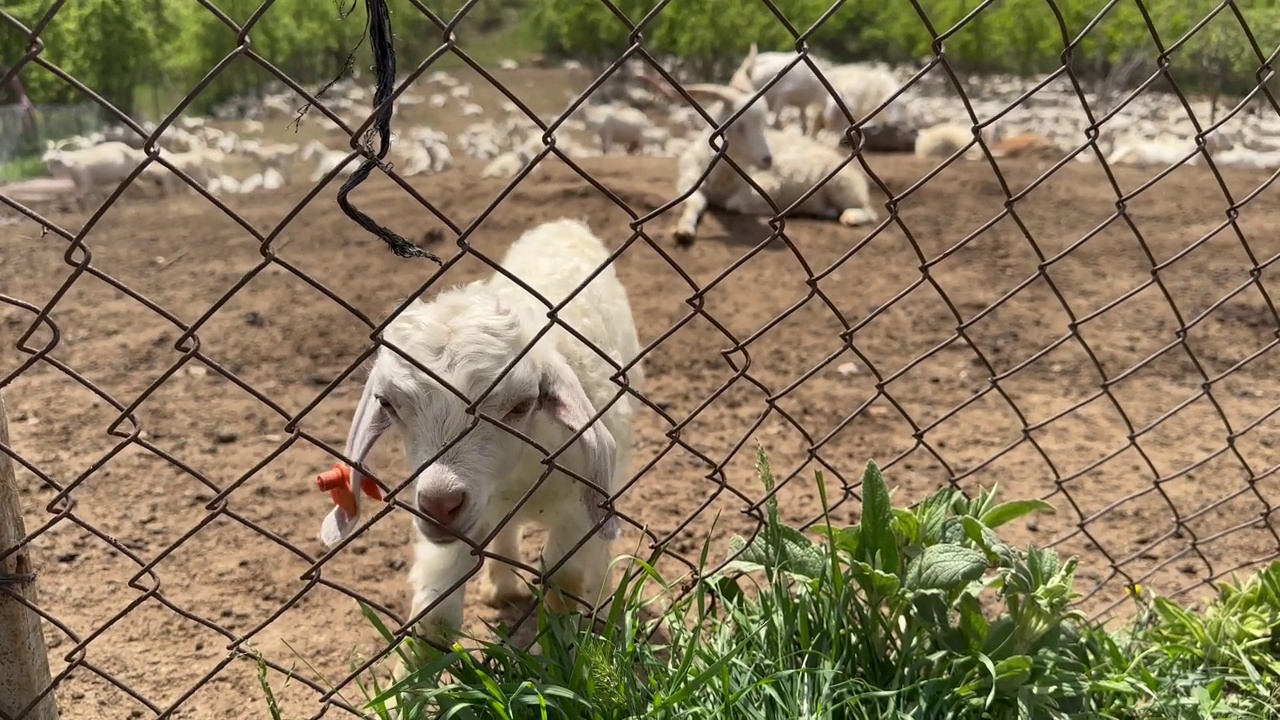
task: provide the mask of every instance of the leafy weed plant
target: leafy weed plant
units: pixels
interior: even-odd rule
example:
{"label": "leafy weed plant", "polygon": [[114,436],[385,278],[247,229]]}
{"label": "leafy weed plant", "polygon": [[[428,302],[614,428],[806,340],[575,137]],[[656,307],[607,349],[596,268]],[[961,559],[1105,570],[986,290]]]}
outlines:
{"label": "leafy weed plant", "polygon": [[[538,610],[537,652],[517,647],[501,627],[495,639],[468,650],[458,643],[447,653],[408,637],[395,650],[413,671],[388,687],[371,676],[360,685],[371,713],[378,718],[545,719],[619,720],[623,718],[748,720],[781,718],[896,719],[1273,718],[1280,698],[1280,563],[1271,565],[1245,585],[1227,585],[1214,605],[1197,615],[1165,599],[1138,595],[1141,611],[1131,627],[1113,634],[1072,608],[1076,561],[1036,547],[1013,548],[998,537],[1001,526],[1052,507],[1036,499],[998,502],[995,488],[970,499],[946,487],[912,508],[896,508],[878,466],[869,462],[864,473],[860,522],[850,526],[821,525],[807,534],[780,521],[776,499],[766,503],[767,519],[754,539],[731,538],[731,561],[715,573],[694,572],[680,593],[654,569],[659,556],[620,558],[631,563],[606,615],[591,623]],[[757,471],[767,491],[775,485],[765,452],[757,453]],[[395,637],[372,610],[364,614],[389,643]],[[653,620],[645,615],[661,600],[666,605]],[[703,546],[699,569],[707,567],[710,547]],[[826,507],[825,484],[818,473],[818,487]]]}

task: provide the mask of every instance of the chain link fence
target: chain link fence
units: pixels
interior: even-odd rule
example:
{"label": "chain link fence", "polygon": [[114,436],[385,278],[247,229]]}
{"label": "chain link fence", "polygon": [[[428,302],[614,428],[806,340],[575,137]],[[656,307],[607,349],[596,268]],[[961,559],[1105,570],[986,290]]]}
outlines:
{"label": "chain link fence", "polygon": [[[88,135],[102,130],[105,126],[101,105],[91,102],[69,105],[35,105],[35,117],[31,117],[21,105],[0,105],[0,164],[10,165],[27,161],[39,161],[40,156],[46,149],[46,142]],[[0,176],[0,180],[20,179],[7,169]]]}
{"label": "chain link fence", "polygon": [[[677,157],[712,142],[706,156],[763,191],[779,188],[800,142],[795,110],[776,107],[772,175],[724,153],[725,133],[644,39],[663,2],[641,19],[607,5],[629,29],[629,46],[604,72],[475,62],[463,23],[474,2],[449,19],[413,3],[445,40],[420,58],[395,57],[385,4],[369,2],[374,76],[309,90],[255,50],[271,1],[241,24],[205,1],[235,46],[151,134],[49,59],[58,50],[39,39],[63,7],[59,2],[34,19],[0,18],[31,41],[10,72],[46,72],[93,98],[57,124],[43,107],[40,140],[90,132],[95,112],[132,133],[130,163],[77,205],[78,188],[32,194],[0,185],[2,380],[10,433],[0,448],[15,468],[25,530],[0,555],[3,598],[41,617],[61,717],[213,717],[256,715],[264,706],[252,656],[289,682],[276,693],[296,717],[357,711],[353,680],[386,652],[352,600],[366,602],[403,634],[413,620],[407,582],[415,507],[404,453],[385,442],[364,461],[389,497],[357,535],[327,550],[316,535],[330,504],[312,478],[345,455],[342,447],[380,331],[410,298],[492,274],[505,247],[529,227],[562,216],[584,218],[606,242],[635,311],[646,383],[640,393],[615,380],[635,414],[632,466],[610,501],[626,528],[618,552],[663,548],[676,573],[693,569],[708,537],[715,563],[727,559],[726,537],[755,530],[765,496],[752,471],[758,442],[780,473],[775,493],[787,521],[807,525],[821,516],[814,470],[828,477],[838,520],[856,512],[859,470],[873,457],[906,502],[948,483],[967,491],[998,483],[1005,497],[1049,499],[1058,511],[1016,529],[1014,538],[1081,556],[1082,605],[1094,616],[1115,612],[1134,583],[1170,594],[1205,593],[1217,579],[1276,557],[1278,354],[1280,321],[1266,280],[1277,253],[1270,136],[1280,111],[1268,89],[1275,38],[1255,37],[1234,3],[1214,7],[1181,38],[1164,38],[1144,10],[1151,47],[1086,78],[1074,54],[1107,13],[1069,29],[1052,1],[1040,8],[1061,31],[1058,69],[1033,79],[966,76],[945,52],[991,3],[979,4],[955,27],[937,27],[913,0],[933,52],[922,62],[898,68],[892,91],[858,101],[811,52],[800,52],[754,83],[757,98],[808,68],[837,105],[811,143],[837,159],[804,182],[814,187],[866,175],[871,218],[849,223],[792,212],[803,196],[754,215],[728,211],[714,194],[692,244],[671,239],[692,193],[678,182]],[[1171,68],[1180,48],[1211,22],[1237,29],[1249,49],[1252,92],[1211,102],[1184,88]],[[266,74],[292,90],[262,100],[249,118],[211,120],[185,111],[231,65]],[[602,153],[594,92],[646,101],[645,132]],[[533,608],[490,607],[469,596],[466,624],[524,622]],[[477,553],[537,578],[537,531],[514,558],[486,546]],[[1,108],[0,162],[22,144]],[[802,50],[815,28],[798,27],[766,2]],[[216,171],[181,156],[201,152],[198,141],[221,154]],[[169,195],[157,175],[180,179]]]}

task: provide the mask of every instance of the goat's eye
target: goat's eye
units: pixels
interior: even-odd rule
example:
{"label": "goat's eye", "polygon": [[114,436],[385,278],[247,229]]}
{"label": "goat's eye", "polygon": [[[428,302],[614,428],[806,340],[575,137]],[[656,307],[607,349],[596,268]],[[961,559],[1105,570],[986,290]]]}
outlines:
{"label": "goat's eye", "polygon": [[376,399],[381,408],[387,411],[393,415],[395,414],[395,409],[392,405],[389,399],[384,396],[377,396]]}
{"label": "goat's eye", "polygon": [[524,416],[532,410],[534,404],[532,400],[522,400],[512,407],[508,414],[509,418]]}

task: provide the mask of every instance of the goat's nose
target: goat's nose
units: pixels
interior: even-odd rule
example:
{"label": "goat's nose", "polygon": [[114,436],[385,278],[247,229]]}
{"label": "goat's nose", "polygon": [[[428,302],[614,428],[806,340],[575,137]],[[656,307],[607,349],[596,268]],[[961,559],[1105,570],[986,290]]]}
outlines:
{"label": "goat's nose", "polygon": [[772,166],[772,159],[771,155],[765,155],[762,159],[762,164],[763,168],[768,169]]}
{"label": "goat's nose", "polygon": [[419,492],[417,497],[419,509],[426,515],[441,525],[447,527],[453,524],[460,515],[466,500],[466,494],[462,489],[453,488],[449,489]]}

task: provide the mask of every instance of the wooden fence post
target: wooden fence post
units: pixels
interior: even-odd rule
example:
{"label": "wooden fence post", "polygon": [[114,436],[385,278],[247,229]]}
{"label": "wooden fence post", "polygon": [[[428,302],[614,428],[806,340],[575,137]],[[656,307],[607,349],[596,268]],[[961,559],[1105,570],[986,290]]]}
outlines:
{"label": "wooden fence post", "polygon": [[[0,712],[0,716],[16,718],[49,686],[51,679],[40,617],[22,603],[13,599],[5,592],[0,592]],[[13,461],[6,455],[0,452],[0,553],[12,550],[25,536],[25,532]],[[23,549],[0,560],[0,585],[35,605],[36,591],[33,569],[28,550]],[[40,702],[23,716],[23,720],[57,720],[58,713],[53,693],[49,692]],[[0,444],[10,446],[3,396],[0,394]]]}

